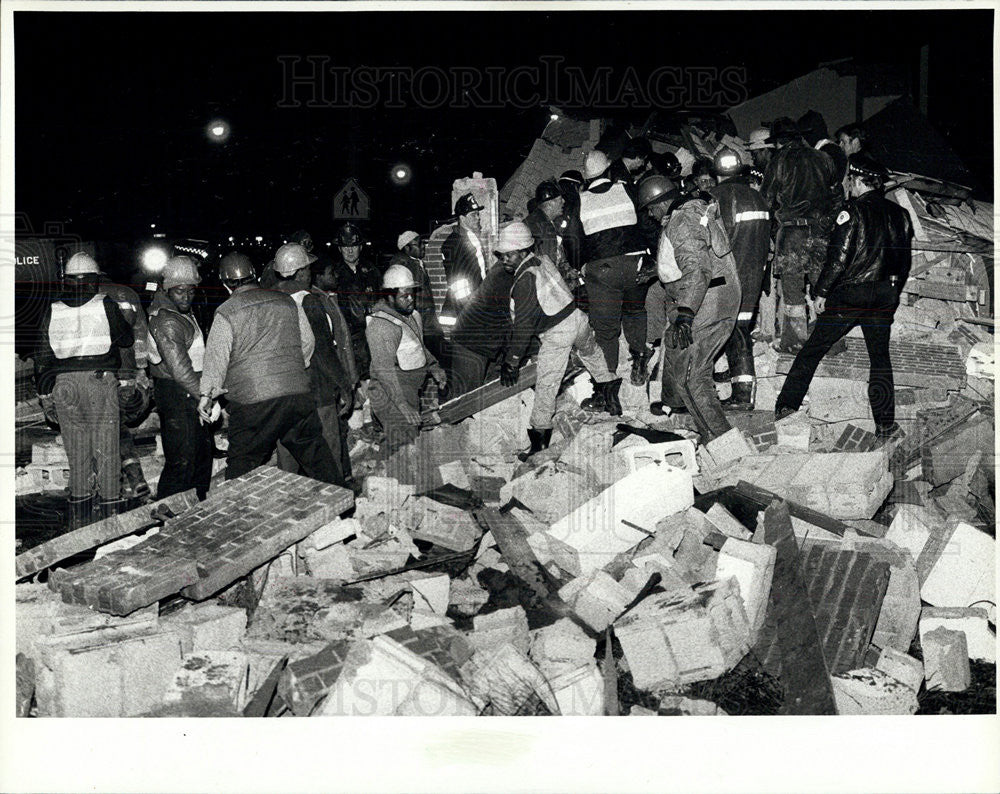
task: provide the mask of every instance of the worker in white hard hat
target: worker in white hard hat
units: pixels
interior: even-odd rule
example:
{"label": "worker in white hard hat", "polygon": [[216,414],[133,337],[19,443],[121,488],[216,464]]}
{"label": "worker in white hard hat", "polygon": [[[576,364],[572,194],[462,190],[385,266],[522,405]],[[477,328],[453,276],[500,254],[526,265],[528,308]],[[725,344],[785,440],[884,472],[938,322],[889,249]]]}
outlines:
{"label": "worker in white hard hat", "polygon": [[566,371],[570,352],[574,349],[602,393],[604,405],[617,403],[617,392],[622,382],[609,370],[586,315],[577,308],[571,291],[552,262],[546,256],[533,253],[535,241],[528,226],[519,220],[502,227],[494,252],[504,268],[515,273],[511,292],[512,336],[501,371],[501,382],[506,386],[515,386],[530,340],[537,335],[540,345],[536,358],[535,394],[528,432],[531,447],[521,455],[522,461],[548,447],[551,439],[556,397]]}
{"label": "worker in white hard hat", "polygon": [[53,299],[42,317],[34,363],[36,387],[46,419],[59,424],[69,462],[69,526],[75,530],[95,518],[94,473],[102,517],[113,515],[120,507],[121,463],[119,445],[118,371],[121,365],[121,351],[134,343],[133,330],[115,300],[98,292],[99,266],[92,256],[81,252],[73,255],[66,264],[63,280],[63,291]]}
{"label": "worker in white hard hat", "polygon": [[416,439],[420,425],[420,393],[429,374],[441,389],[448,383],[445,372],[424,344],[421,314],[414,309],[418,286],[407,266],[391,265],[382,278],[382,296],[376,303],[367,319],[366,337],[371,354],[371,376],[369,396],[374,414],[385,432],[380,452],[387,458],[400,448]]}
{"label": "worker in white hard hat", "polygon": [[443,360],[445,355],[445,339],[438,317],[429,275],[424,263],[425,251],[425,241],[416,231],[405,231],[399,235],[397,242],[398,253],[394,254],[388,265],[402,265],[408,268],[419,288],[415,298],[415,310],[419,312],[423,325],[425,344],[439,360]]}
{"label": "worker in white hard hat", "polygon": [[747,148],[750,152],[756,167],[762,171],[766,169],[772,157],[773,151],[776,147],[774,142],[771,141],[769,130],[762,127],[752,131],[749,136]]}
{"label": "worker in white hard hat", "polygon": [[159,416],[165,465],[158,481],[156,499],[162,499],[172,494],[195,488],[200,499],[204,499],[208,492],[212,470],[213,438],[209,426],[201,423],[197,410],[205,349],[203,332],[192,310],[196,290],[201,278],[195,261],[188,256],[176,256],[167,261],[162,272],[162,283],[150,303],[148,349],[156,407]]}
{"label": "worker in white hard hat", "polygon": [[[350,477],[349,456],[343,453],[347,440],[347,419],[353,403],[353,384],[338,355],[334,319],[340,308],[321,291],[312,287],[312,267],[317,258],[298,243],[289,243],[279,248],[274,256],[275,289],[290,295],[299,309],[300,332],[312,339],[312,350],[306,363],[312,392],[323,431],[323,436],[333,455],[337,475],[336,483],[344,486],[355,485]],[[279,466],[284,470],[300,474],[301,467],[283,444],[278,443]],[[348,467],[345,472],[343,463],[346,456]]]}

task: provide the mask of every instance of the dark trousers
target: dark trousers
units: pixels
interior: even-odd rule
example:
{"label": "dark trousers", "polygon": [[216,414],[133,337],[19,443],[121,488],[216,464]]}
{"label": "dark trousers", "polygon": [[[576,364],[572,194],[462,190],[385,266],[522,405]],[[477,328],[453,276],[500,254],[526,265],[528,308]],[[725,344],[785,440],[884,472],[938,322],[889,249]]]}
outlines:
{"label": "dark trousers", "polygon": [[448,375],[449,398],[461,395],[483,385],[489,361],[485,356],[462,345],[453,342],[451,353],[450,367]]}
{"label": "dark trousers", "polygon": [[231,480],[265,464],[275,452],[277,442],[281,441],[301,467],[305,476],[333,484],[338,483],[338,469],[329,446],[323,437],[323,430],[312,394],[305,393],[284,396],[251,404],[229,403],[229,447],[227,458],[226,480]]}
{"label": "dark trousers", "polygon": [[586,265],[584,274],[589,302],[589,320],[598,344],[604,353],[608,368],[613,374],[617,371],[619,356],[619,338],[623,329],[630,350],[641,351],[645,348],[647,316],[645,301],[649,283],[636,284],[638,256],[618,256],[591,261]]}
{"label": "dark trousers", "polygon": [[789,407],[797,410],[801,405],[818,365],[834,344],[842,338],[856,325],[861,325],[870,360],[868,395],[874,420],[878,428],[888,428],[895,420],[894,383],[889,351],[890,332],[895,310],[898,305],[898,296],[894,287],[887,282],[841,288],[828,296],[824,313],[818,316],[814,329],[795,359],[776,402],[776,408]]}
{"label": "dark trousers", "polygon": [[165,458],[165,465],[158,482],[156,498],[160,499],[196,487],[199,498],[204,498],[208,491],[211,477],[213,442],[211,428],[200,423],[195,399],[188,396],[185,390],[174,381],[161,378],[153,378],[153,385],[157,411],[160,418],[162,444]]}
{"label": "dark trousers", "polygon": [[[349,454],[345,455],[347,420],[339,414],[337,404],[317,405],[317,413],[322,427],[323,437],[333,456],[336,472],[336,484],[346,487],[346,479],[350,474]],[[282,470],[297,474],[304,474],[302,467],[280,440],[277,446],[278,458],[278,465]],[[346,474],[344,470],[344,460],[345,456],[348,462]]]}

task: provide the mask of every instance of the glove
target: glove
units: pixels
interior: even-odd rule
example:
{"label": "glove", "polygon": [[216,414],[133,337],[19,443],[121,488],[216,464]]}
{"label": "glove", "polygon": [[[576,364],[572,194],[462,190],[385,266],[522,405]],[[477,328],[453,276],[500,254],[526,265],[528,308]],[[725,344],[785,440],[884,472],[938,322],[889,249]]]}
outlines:
{"label": "glove", "polygon": [[439,365],[433,365],[430,369],[430,375],[437,384],[439,388],[444,388],[447,383],[447,376],[444,370]]}
{"label": "glove", "polygon": [[410,405],[404,402],[399,405],[400,410],[406,422],[411,425],[419,425],[421,420],[420,413]]}
{"label": "glove", "polygon": [[137,387],[145,391],[152,389],[152,384],[147,374],[145,369],[140,369],[137,374],[135,380]]}
{"label": "glove", "polygon": [[519,367],[515,366],[505,361],[500,366],[500,381],[502,386],[509,387],[516,385],[519,377]]}
{"label": "glove", "polygon": [[47,394],[45,395],[39,395],[39,402],[46,420],[53,424],[58,424],[58,416],[54,400],[51,394]]}
{"label": "glove", "polygon": [[667,331],[665,339],[667,344],[672,348],[686,349],[692,343],[693,339],[691,330],[694,318],[693,312],[689,309],[685,307],[680,307],[676,318]]}
{"label": "glove", "polygon": [[817,315],[825,312],[826,302],[826,298],[822,296],[817,296],[814,301],[814,308]]}

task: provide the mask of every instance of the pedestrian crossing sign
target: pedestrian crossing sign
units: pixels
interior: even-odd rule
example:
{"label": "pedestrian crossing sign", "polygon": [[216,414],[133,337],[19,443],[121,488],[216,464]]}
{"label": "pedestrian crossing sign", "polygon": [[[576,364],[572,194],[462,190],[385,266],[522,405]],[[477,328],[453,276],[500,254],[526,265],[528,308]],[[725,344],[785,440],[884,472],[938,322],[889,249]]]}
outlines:
{"label": "pedestrian crossing sign", "polygon": [[370,203],[367,194],[363,191],[354,178],[349,178],[335,196],[333,204],[333,219],[338,220],[370,220]]}

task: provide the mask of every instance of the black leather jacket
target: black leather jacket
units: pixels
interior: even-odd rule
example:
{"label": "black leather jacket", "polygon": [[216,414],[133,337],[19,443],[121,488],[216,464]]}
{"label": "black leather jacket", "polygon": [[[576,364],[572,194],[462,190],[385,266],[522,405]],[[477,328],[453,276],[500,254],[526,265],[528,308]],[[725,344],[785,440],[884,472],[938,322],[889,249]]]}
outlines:
{"label": "black leather jacket", "polygon": [[778,222],[800,219],[819,220],[831,212],[834,205],[834,187],[837,181],[833,160],[826,153],[812,149],[800,141],[793,141],[777,152],[766,170],[761,193]]}
{"label": "black leather jacket", "polygon": [[816,286],[816,294],[825,297],[835,289],[869,283],[889,281],[892,276],[897,278],[897,292],[901,292],[908,276],[911,260],[912,222],[906,210],[885,198],[879,191],[874,190],[848,202],[846,207],[837,217],[830,240],[827,261]]}

